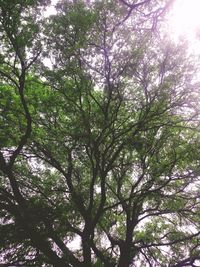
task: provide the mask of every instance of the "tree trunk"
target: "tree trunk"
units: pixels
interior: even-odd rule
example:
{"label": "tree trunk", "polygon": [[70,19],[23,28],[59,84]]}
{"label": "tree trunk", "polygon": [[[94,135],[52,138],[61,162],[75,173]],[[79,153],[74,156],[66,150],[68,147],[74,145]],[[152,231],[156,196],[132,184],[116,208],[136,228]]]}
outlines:
{"label": "tree trunk", "polygon": [[129,267],[131,259],[130,258],[131,251],[130,247],[125,244],[123,244],[122,246],[121,244],[120,251],[120,256],[119,263],[117,267]]}
{"label": "tree trunk", "polygon": [[83,237],[82,240],[83,255],[84,261],[84,266],[90,267],[91,265],[91,249],[89,244],[88,239],[87,237]]}

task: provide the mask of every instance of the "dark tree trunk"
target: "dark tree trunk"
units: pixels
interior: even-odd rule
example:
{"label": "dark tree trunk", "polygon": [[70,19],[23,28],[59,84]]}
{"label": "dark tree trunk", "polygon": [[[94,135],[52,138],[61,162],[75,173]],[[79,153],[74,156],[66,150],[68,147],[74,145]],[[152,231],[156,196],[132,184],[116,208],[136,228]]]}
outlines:
{"label": "dark tree trunk", "polygon": [[84,266],[90,267],[91,265],[91,250],[89,242],[89,238],[88,236],[84,236],[82,239],[83,256],[84,260]]}
{"label": "dark tree trunk", "polygon": [[120,250],[120,256],[119,263],[117,267],[129,267],[131,259],[130,257],[131,253],[131,251],[130,246],[127,246],[127,244],[123,244],[125,245],[121,245]]}

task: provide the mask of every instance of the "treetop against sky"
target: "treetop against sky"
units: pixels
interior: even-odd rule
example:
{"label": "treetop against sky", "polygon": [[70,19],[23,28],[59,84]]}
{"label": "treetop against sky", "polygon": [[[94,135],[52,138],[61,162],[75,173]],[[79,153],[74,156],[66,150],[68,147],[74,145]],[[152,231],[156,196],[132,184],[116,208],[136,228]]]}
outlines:
{"label": "treetop against sky", "polygon": [[[0,203],[0,262],[2,266],[109,267],[149,266],[178,267],[199,265],[200,255],[199,225],[200,221],[199,184],[200,163],[199,114],[199,62],[197,52],[193,56],[186,37],[175,38],[165,29],[170,26],[169,18],[174,18],[177,9],[185,10],[186,2],[165,0],[121,1],[104,0],[100,1],[58,1],[52,14],[49,10],[50,1],[38,0],[0,1]],[[188,12],[195,9],[197,2],[193,1],[193,7],[188,8]],[[197,26],[190,26],[195,32]]]}

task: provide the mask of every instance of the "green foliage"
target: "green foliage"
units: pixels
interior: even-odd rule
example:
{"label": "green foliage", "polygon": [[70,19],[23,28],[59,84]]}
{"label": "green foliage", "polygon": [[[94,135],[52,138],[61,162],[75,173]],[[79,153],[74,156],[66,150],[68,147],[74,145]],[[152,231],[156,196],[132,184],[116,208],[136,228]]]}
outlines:
{"label": "green foliage", "polygon": [[[56,7],[57,13],[45,19],[40,14],[49,1],[17,1],[0,1],[0,26],[1,32],[0,77],[0,219],[2,223],[0,227],[2,263],[23,266],[48,266],[127,267],[134,263],[139,266],[178,266],[184,258],[187,265],[199,255],[199,170],[200,156],[198,95],[196,89],[196,68],[194,59],[184,52],[186,48],[183,43],[175,45],[161,33],[158,39],[150,28],[151,20],[155,21],[162,8],[159,1],[151,1],[136,8],[127,6],[125,1],[91,1],[59,1]],[[51,65],[44,63],[47,59],[52,61]]]}

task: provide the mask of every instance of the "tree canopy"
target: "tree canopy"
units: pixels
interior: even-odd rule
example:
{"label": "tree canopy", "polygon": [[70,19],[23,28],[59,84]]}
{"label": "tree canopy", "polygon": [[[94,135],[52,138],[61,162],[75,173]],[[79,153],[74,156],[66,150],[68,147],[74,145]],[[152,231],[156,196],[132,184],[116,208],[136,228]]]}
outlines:
{"label": "tree canopy", "polygon": [[168,0],[118,1],[110,0],[78,1],[62,0],[56,4],[56,14],[46,17],[44,11],[51,2],[47,0],[0,0],[0,200],[0,261],[2,266],[109,267],[148,266],[166,266],[170,267],[197,266],[200,256],[200,190],[199,175],[200,171],[199,102],[198,61],[187,52],[187,45],[182,39],[177,45],[163,29],[165,17],[173,2]]}

